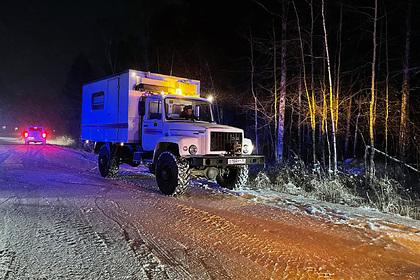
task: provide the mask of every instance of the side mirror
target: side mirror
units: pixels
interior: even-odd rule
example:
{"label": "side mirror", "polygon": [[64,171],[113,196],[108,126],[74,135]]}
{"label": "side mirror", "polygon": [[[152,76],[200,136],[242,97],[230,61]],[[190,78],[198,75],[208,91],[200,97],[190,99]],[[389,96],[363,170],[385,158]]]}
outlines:
{"label": "side mirror", "polygon": [[146,107],[145,102],[143,99],[140,99],[138,105],[138,113],[140,116],[144,116],[145,115],[145,111]]}

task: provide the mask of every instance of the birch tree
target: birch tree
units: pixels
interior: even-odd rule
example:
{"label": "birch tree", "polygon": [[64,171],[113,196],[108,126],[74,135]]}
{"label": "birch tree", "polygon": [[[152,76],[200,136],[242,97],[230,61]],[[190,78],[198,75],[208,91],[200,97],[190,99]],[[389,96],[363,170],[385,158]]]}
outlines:
{"label": "birch tree", "polygon": [[370,150],[368,176],[371,181],[375,174],[374,158],[375,150],[374,146],[375,146],[374,132],[375,122],[375,107],[376,87],[375,89],[376,83],[376,63],[377,41],[377,23],[378,5],[377,0],[374,0],[374,14],[373,23],[374,21],[372,40],[373,38],[373,53],[371,69],[371,90],[370,97],[371,95],[369,106],[369,132]]}
{"label": "birch tree", "polygon": [[340,3],[340,18],[339,22],[338,39],[338,59],[336,75],[336,81],[335,102],[335,125],[338,130],[339,112],[339,102],[341,86],[340,84],[341,80],[340,81],[341,69],[341,59],[342,39],[342,34],[343,14],[343,3]]}
{"label": "birch tree", "polygon": [[310,5],[311,20],[310,35],[310,47],[311,69],[311,86],[310,84],[311,90],[311,105],[313,112],[311,115],[313,115],[314,120],[312,121],[311,119],[312,131],[312,156],[313,164],[315,165],[317,161],[316,156],[316,111],[315,90],[315,82],[314,78],[315,72],[315,63],[313,49],[314,26],[314,17],[313,4],[313,0],[311,0]]}
{"label": "birch tree", "polygon": [[333,148],[332,155],[332,170],[334,177],[337,172],[337,159],[336,136],[336,129],[334,109],[333,83],[332,82],[331,66],[330,59],[328,43],[328,36],[326,28],[325,7],[325,2],[326,1],[322,0],[322,20],[324,35],[324,45],[326,54],[327,64],[328,75],[329,91],[329,106],[331,121],[331,130],[332,150]]}
{"label": "birch tree", "polygon": [[409,69],[410,45],[411,35],[411,13],[412,1],[410,0],[408,2],[406,22],[406,34],[405,49],[403,70],[403,74],[402,95],[401,104],[400,127],[399,137],[400,147],[400,157],[404,159],[406,155],[407,137],[408,108],[409,104],[409,80],[410,76]]}
{"label": "birch tree", "polygon": [[250,50],[250,82],[251,92],[253,97],[254,103],[254,124],[255,144],[256,152],[258,155],[259,151],[259,147],[258,126],[258,99],[255,91],[254,82],[255,67],[254,56],[254,42],[253,37],[251,29],[249,34]]}
{"label": "birch tree", "polygon": [[[310,96],[308,87],[307,83],[306,72],[306,68],[304,54],[304,49],[302,37],[301,32],[300,20],[298,12],[294,1],[292,1],[296,17],[299,37],[300,48],[301,64],[302,62],[303,80],[304,88],[308,104],[308,108],[309,112],[311,128],[312,132],[312,161],[315,166],[316,160],[315,138],[316,136],[316,106],[314,97],[314,93],[312,93],[312,99]],[[299,97],[300,99],[300,94]]]}
{"label": "birch tree", "polygon": [[[385,153],[388,154],[388,135],[389,113],[389,63],[389,59],[388,38],[388,18],[386,13],[385,18],[385,41],[386,63],[386,71],[385,92],[385,143]],[[387,174],[387,171],[388,159],[389,158],[385,157],[385,174]]]}
{"label": "birch tree", "polygon": [[281,47],[281,52],[280,61],[281,65],[280,72],[280,86],[279,91],[278,114],[277,142],[277,149],[276,158],[278,162],[283,160],[284,124],[285,109],[286,93],[287,65],[286,59],[287,53],[287,43],[286,38],[287,32],[287,11],[288,1],[282,1],[282,20],[281,27],[282,32]]}

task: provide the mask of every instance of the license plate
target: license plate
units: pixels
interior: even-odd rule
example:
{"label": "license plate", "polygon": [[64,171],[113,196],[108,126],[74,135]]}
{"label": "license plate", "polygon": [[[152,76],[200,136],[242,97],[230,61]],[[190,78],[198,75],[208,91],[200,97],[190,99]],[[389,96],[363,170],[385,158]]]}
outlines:
{"label": "license plate", "polygon": [[241,158],[237,159],[228,159],[228,163],[229,165],[234,164],[246,164],[246,159],[244,158]]}
{"label": "license plate", "polygon": [[34,137],[28,137],[28,140],[34,140]]}

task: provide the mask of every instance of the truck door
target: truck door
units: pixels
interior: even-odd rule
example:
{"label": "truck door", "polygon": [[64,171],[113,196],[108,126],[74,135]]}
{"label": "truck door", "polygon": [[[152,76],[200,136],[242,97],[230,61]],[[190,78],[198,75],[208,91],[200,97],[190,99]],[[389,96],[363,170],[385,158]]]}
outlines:
{"label": "truck door", "polygon": [[106,136],[109,141],[118,141],[119,109],[119,78],[115,78],[107,81],[107,118],[106,123],[110,126],[106,130]]}
{"label": "truck door", "polygon": [[146,112],[143,120],[142,135],[142,146],[145,151],[151,151],[155,149],[156,144],[161,137],[163,137],[163,120],[162,122],[163,115],[162,104],[162,100],[155,98],[146,98]]}

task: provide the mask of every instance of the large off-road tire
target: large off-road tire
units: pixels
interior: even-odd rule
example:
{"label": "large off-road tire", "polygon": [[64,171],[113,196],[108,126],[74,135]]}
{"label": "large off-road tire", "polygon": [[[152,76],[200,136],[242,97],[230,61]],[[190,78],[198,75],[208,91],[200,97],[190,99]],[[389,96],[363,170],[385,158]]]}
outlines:
{"label": "large off-road tire", "polygon": [[161,192],[166,195],[170,195],[175,196],[183,194],[187,190],[190,179],[190,173],[189,164],[185,158],[175,156],[174,154],[168,151],[166,151],[161,153],[156,163],[155,173],[158,186]]}
{"label": "large off-road tire", "polygon": [[233,167],[228,167],[222,172],[220,172],[218,176],[216,178],[217,183],[221,186],[228,189],[232,190],[235,189],[239,189],[245,186],[248,181],[248,175],[249,173],[248,166],[231,166]]}
{"label": "large off-road tire", "polygon": [[117,158],[113,154],[109,145],[102,145],[99,151],[98,160],[98,168],[102,177],[111,178],[113,178],[117,176],[119,168],[119,164]]}

